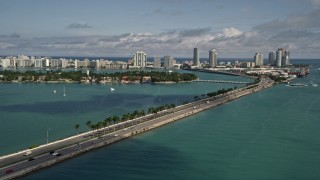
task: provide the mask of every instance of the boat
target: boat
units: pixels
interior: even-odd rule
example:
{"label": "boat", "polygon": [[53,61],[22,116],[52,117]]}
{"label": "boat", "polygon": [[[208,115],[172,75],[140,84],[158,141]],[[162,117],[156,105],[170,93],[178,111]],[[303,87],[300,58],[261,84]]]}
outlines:
{"label": "boat", "polygon": [[64,94],[63,92],[63,96],[66,96],[65,90],[65,86],[63,89]]}
{"label": "boat", "polygon": [[53,90],[53,93],[56,94],[56,90]]}
{"label": "boat", "polygon": [[110,88],[111,93],[112,92],[116,90],[114,88]]}
{"label": "boat", "polygon": [[296,84],[289,84],[289,86],[300,87],[304,87],[309,85],[298,83],[294,83]]}
{"label": "boat", "polygon": [[317,87],[319,85],[317,84],[312,83],[312,85],[313,87]]}
{"label": "boat", "polygon": [[171,73],[174,71],[170,70],[167,72]]}

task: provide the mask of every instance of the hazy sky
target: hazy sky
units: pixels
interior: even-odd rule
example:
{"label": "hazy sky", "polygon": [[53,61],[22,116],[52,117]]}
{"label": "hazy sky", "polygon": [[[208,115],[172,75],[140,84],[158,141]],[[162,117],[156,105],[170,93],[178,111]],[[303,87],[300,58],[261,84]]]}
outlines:
{"label": "hazy sky", "polygon": [[266,58],[270,50],[276,50],[279,46],[291,50],[291,58],[320,58],[320,0],[62,0],[0,0],[0,55],[14,55],[23,54],[28,55],[67,56],[131,56],[136,50],[143,50],[150,56],[158,56],[171,55],[175,57],[192,57],[193,47],[200,47],[200,57],[207,58],[209,49],[216,48],[219,57],[253,57],[256,52],[262,52]]}

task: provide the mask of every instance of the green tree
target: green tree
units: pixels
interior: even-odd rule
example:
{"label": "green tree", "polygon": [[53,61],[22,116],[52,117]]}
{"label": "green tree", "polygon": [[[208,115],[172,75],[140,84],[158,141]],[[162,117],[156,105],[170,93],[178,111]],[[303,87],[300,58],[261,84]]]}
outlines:
{"label": "green tree", "polygon": [[78,134],[79,134],[79,130],[80,126],[81,125],[77,124],[73,127],[76,129],[77,133]]}
{"label": "green tree", "polygon": [[87,121],[86,124],[86,125],[90,130],[91,128],[92,122],[91,121]]}

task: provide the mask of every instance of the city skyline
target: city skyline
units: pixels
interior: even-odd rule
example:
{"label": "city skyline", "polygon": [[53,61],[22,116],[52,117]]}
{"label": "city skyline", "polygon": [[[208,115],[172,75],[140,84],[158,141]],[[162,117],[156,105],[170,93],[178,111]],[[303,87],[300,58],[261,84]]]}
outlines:
{"label": "city skyline", "polygon": [[[320,46],[320,24],[317,20],[320,16],[320,0],[311,0],[303,1],[299,0],[261,1],[246,0],[242,1],[229,0],[224,2],[204,0],[199,1],[185,0],[176,0],[172,1],[162,0],[145,0],[131,1],[127,0],[115,1],[107,1],[97,0],[93,2],[83,0],[77,1],[73,0],[61,2],[33,0],[27,1],[5,0],[0,2],[1,23],[0,44],[0,56],[10,55],[27,54],[38,56],[101,56],[128,57],[138,50],[144,51],[150,56],[161,56],[165,54],[169,54],[175,57],[193,57],[192,49],[198,46],[200,58],[206,58],[209,50],[215,48],[219,54],[220,58],[250,58],[256,52],[267,54],[280,46],[291,51],[291,58],[318,58],[320,54],[318,50]],[[139,9],[142,4],[144,8]]]}

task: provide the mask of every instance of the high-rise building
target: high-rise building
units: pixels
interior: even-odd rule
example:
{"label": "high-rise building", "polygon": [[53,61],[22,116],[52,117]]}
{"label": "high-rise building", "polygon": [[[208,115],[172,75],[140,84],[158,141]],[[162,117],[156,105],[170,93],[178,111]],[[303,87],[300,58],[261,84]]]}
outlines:
{"label": "high-rise building", "polygon": [[161,68],[161,58],[159,56],[156,56],[154,57],[153,68]]}
{"label": "high-rise building", "polygon": [[276,55],[276,65],[277,67],[281,67],[282,59],[283,49],[282,48],[278,48]]}
{"label": "high-rise building", "polygon": [[164,56],[164,68],[172,68],[174,65],[174,58],[173,57],[166,55],[168,56]]}
{"label": "high-rise building", "polygon": [[290,64],[289,60],[290,52],[289,50],[285,50],[282,57],[282,66],[285,66]]}
{"label": "high-rise building", "polygon": [[217,65],[217,51],[216,53],[215,49],[213,49],[209,51],[209,66],[212,67],[216,67]]}
{"label": "high-rise building", "polygon": [[141,51],[137,51],[133,56],[134,66],[139,67],[146,67],[147,61],[147,54],[145,52]]}
{"label": "high-rise building", "polygon": [[271,65],[275,65],[276,56],[275,51],[271,51],[270,53],[269,51],[269,62],[267,62]]}
{"label": "high-rise building", "polygon": [[263,55],[260,51],[259,53],[256,53],[254,57],[256,67],[257,66],[262,66],[263,64]]}
{"label": "high-rise building", "polygon": [[49,67],[50,66],[50,62],[48,58],[44,58],[43,60],[42,58],[42,67]]}
{"label": "high-rise building", "polygon": [[35,59],[34,63],[34,67],[38,68],[42,68],[43,66],[43,59]]}
{"label": "high-rise building", "polygon": [[196,46],[194,49],[193,58],[193,65],[196,66],[200,66],[199,55],[199,50]]}

